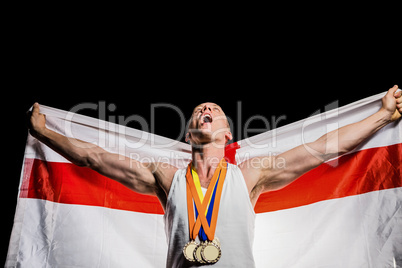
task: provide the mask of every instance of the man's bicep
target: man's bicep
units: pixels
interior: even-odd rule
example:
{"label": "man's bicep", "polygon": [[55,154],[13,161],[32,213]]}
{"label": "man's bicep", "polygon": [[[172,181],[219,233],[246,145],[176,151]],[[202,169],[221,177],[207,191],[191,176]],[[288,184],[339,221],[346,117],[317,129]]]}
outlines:
{"label": "man's bicep", "polygon": [[134,191],[143,194],[147,194],[154,195],[155,193],[156,181],[148,165],[122,155],[110,153],[105,151],[105,152],[93,154],[91,158],[91,165],[90,167],[99,173],[124,185]]}
{"label": "man's bicep", "polygon": [[270,164],[262,167],[262,171],[261,182],[264,183],[264,192],[267,191],[278,190],[286,186],[307,172],[323,163],[323,159],[319,157],[321,155],[314,153],[309,145],[301,145],[276,156],[268,158],[264,160]]}

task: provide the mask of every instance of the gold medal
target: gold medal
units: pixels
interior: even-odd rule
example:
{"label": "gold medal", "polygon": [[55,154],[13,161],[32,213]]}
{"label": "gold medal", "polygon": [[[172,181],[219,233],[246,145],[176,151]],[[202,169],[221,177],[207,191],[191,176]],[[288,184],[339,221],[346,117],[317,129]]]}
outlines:
{"label": "gold medal", "polygon": [[202,248],[200,253],[203,260],[207,263],[215,263],[220,260],[221,255],[221,251],[220,247],[213,242],[207,242]]}
{"label": "gold medal", "polygon": [[202,243],[198,245],[194,251],[194,259],[199,263],[204,264],[207,262],[203,260],[201,253],[202,250],[205,245],[205,244],[203,241]]}
{"label": "gold medal", "polygon": [[183,250],[183,254],[187,260],[191,262],[195,262],[196,260],[194,258],[194,252],[198,245],[195,241],[190,241],[184,246]]}

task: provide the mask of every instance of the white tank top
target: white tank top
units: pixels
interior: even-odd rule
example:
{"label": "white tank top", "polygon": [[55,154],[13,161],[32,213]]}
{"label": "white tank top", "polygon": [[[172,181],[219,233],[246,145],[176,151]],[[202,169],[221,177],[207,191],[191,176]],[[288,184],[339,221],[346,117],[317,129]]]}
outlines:
{"label": "white tank top", "polygon": [[[220,260],[213,265],[207,266],[220,267],[255,267],[252,249],[254,236],[255,214],[251,203],[243,176],[239,168],[229,163],[226,178],[223,186],[215,236],[219,238],[221,245],[221,250],[222,254]],[[168,244],[167,267],[198,267],[184,258],[182,251],[186,243],[189,242],[189,232],[186,195],[186,169],[180,169],[175,173],[169,193],[164,217],[167,240]]]}

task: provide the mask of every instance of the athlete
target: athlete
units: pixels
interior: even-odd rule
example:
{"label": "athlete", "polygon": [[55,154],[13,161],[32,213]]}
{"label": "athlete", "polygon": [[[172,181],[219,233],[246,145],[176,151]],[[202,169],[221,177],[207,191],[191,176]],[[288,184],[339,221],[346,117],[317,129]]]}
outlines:
{"label": "athlete", "polygon": [[[165,211],[165,221],[168,244],[167,267],[193,267],[206,264],[218,267],[254,267],[252,248],[254,233],[254,207],[259,196],[265,192],[281,189],[295,180],[303,174],[330,159],[348,152],[386,125],[401,118],[402,108],[402,93],[395,84],[382,99],[382,106],[379,111],[363,120],[330,132],[313,142],[296,147],[277,156],[266,156],[250,159],[237,166],[224,161],[224,147],[232,138],[228,121],[221,107],[213,103],[204,103],[197,106],[192,113],[186,138],[192,147],[192,162],[187,169],[178,169],[165,163],[142,163],[104,150],[89,143],[64,136],[45,127],[45,115],[40,113],[40,104],[35,103],[29,119],[29,130],[33,136],[78,166],[88,167],[111,179],[116,180],[137,193],[157,196]],[[281,159],[282,165],[275,165],[277,159]],[[206,201],[200,201],[204,195]]]}

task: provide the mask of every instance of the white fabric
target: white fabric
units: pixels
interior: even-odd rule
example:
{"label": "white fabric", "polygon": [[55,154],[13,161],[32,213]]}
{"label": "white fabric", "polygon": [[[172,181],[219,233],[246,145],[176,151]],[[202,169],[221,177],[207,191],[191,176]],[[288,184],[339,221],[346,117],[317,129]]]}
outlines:
{"label": "white fabric", "polygon": [[395,188],[342,198],[323,201],[306,206],[266,213],[257,214],[256,223],[256,234],[254,248],[254,254],[257,267],[280,267],[308,268],[313,267],[344,268],[367,267],[402,267],[402,230],[401,226],[402,214],[402,188]]}
{"label": "white fabric", "polygon": [[29,268],[42,267],[97,267],[101,268],[122,267],[165,267],[167,247],[164,230],[163,215],[150,214],[111,209],[102,207],[64,204],[44,200],[20,198],[18,204],[8,255],[5,267],[25,267]]}

